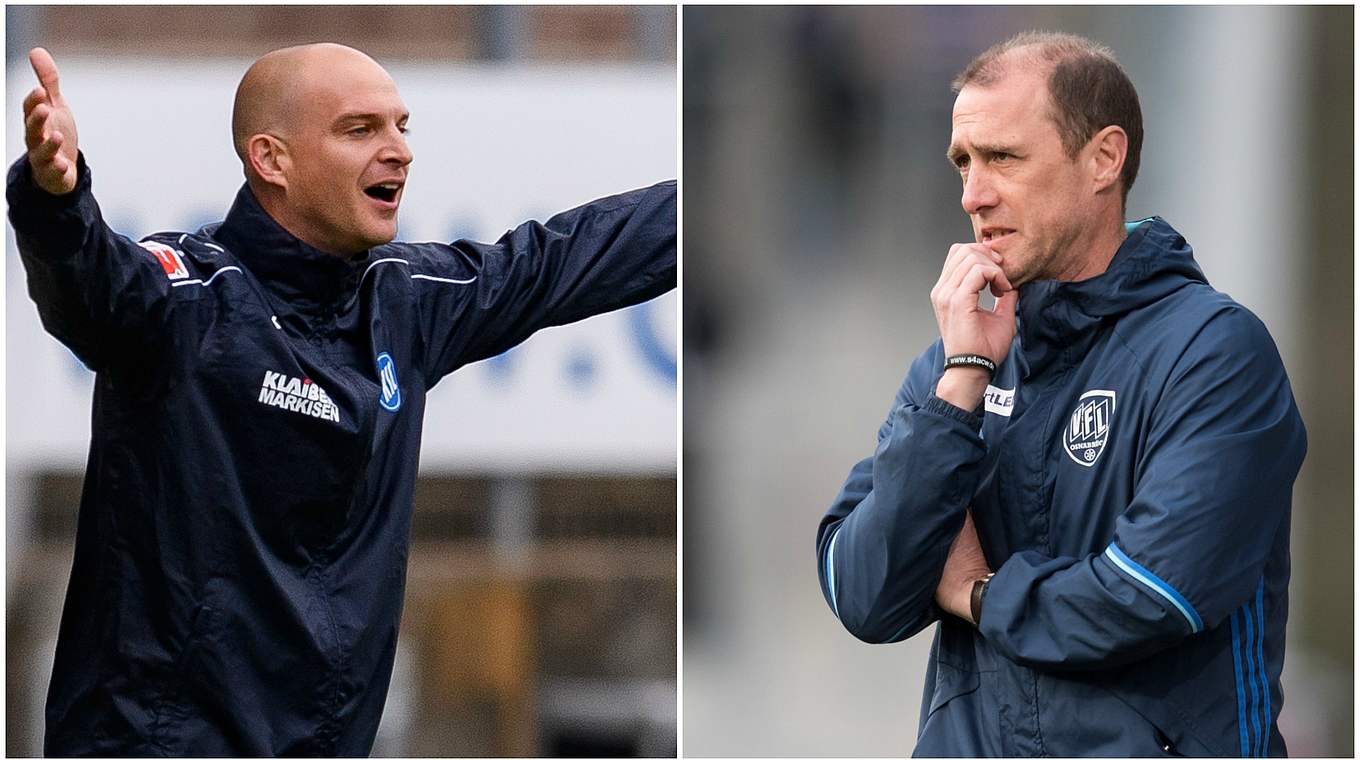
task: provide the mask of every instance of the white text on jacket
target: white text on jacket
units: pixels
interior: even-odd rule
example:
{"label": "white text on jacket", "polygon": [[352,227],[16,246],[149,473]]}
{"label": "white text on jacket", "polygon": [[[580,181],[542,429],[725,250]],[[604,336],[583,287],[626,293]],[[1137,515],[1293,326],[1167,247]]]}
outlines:
{"label": "white text on jacket", "polygon": [[338,409],[324,389],[307,378],[291,378],[279,372],[266,371],[258,400],[259,402],[318,418],[339,422],[339,414]]}

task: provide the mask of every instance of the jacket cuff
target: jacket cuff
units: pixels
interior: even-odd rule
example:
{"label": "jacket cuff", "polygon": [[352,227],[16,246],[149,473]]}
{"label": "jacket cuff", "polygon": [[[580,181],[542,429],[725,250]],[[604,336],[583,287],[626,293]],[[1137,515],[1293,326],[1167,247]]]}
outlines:
{"label": "jacket cuff", "polygon": [[979,432],[982,425],[981,404],[972,412],[965,410],[939,398],[932,392],[922,407],[924,411],[931,412],[957,421],[968,426],[975,433]]}
{"label": "jacket cuff", "polygon": [[41,224],[40,219],[62,214],[75,209],[90,192],[91,176],[82,151],[77,158],[78,183],[71,192],[60,195],[53,195],[39,187],[34,180],[31,166],[26,155],[22,156],[10,167],[7,178],[7,200],[10,207],[10,217],[16,228],[30,228],[37,224]]}

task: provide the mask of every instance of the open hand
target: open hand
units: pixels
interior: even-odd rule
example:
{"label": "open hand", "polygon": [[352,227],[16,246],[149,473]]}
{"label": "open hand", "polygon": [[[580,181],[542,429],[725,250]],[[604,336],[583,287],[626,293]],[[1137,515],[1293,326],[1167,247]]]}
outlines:
{"label": "open hand", "polygon": [[60,91],[58,70],[49,52],[39,47],[30,51],[29,59],[39,83],[23,100],[23,109],[26,147],[35,182],[48,193],[59,195],[73,191],[77,182],[78,142],[75,121],[71,109]]}

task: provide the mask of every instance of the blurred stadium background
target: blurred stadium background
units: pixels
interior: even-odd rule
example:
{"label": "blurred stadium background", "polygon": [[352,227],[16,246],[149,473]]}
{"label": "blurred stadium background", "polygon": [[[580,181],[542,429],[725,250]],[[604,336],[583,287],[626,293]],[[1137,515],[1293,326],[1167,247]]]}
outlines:
{"label": "blurred stadium background", "polygon": [[684,273],[684,751],[689,756],[903,755],[913,748],[930,635],[882,648],[861,644],[840,628],[819,594],[814,557],[815,526],[853,463],[866,454],[910,361],[938,335],[927,297],[949,243],[972,239],[956,174],[942,156],[949,139],[953,75],[983,48],[1034,27],[1081,33],[1112,46],[1140,91],[1147,135],[1128,218],[1161,215],[1186,234],[1211,282],[1254,310],[1267,323],[1283,354],[1311,438],[1308,457],[1294,492],[1291,607],[1281,729],[1294,756],[1350,756],[1353,751],[1353,9],[1349,7],[1059,7],[750,8],[690,6],[683,11]]}
{"label": "blurred stadium background", "polygon": [[[540,335],[501,357],[465,369],[442,383],[429,398],[402,636],[375,755],[674,755],[676,748],[676,298],[673,294],[632,309]],[[494,239],[507,228],[598,197],[677,176],[675,7],[186,6],[11,6],[6,9],[6,156],[23,155],[19,101],[34,84],[25,51],[42,44],[56,56],[106,218],[115,229],[135,238],[164,229],[192,229],[223,216],[243,179],[229,139],[229,114],[236,83],[254,57],[277,47],[327,39],[361,48],[388,67],[412,113],[410,142],[416,158],[400,220],[402,240]],[[76,510],[88,444],[92,375],[39,327],[11,237],[7,250],[6,755],[35,755],[41,751],[42,713],[70,561]]]}

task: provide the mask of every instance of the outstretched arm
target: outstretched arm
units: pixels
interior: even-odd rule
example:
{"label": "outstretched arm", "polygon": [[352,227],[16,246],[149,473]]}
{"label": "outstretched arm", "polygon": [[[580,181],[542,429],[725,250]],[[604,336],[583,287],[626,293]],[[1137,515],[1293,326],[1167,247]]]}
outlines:
{"label": "outstretched arm", "polygon": [[670,180],[647,188],[603,198],[561,213],[542,223],[530,221],[506,233],[494,245],[460,239],[450,245],[424,244],[416,246],[420,266],[434,267],[437,279],[418,279],[429,357],[426,362],[429,383],[465,364],[499,354],[523,341],[539,329],[564,324],[645,301],[676,287],[676,183]]}
{"label": "outstretched arm", "polygon": [[17,246],[27,275],[28,289],[45,327],[92,369],[100,370],[116,357],[136,362],[137,348],[155,340],[158,331],[146,330],[163,307],[171,287],[167,275],[173,262],[180,267],[178,254],[163,245],[148,244],[144,247],[109,230],[92,195],[90,172],[78,150],[75,119],[60,86],[57,68],[48,51],[36,47],[29,56],[39,83],[22,101],[27,153],[9,168],[6,194]]}

